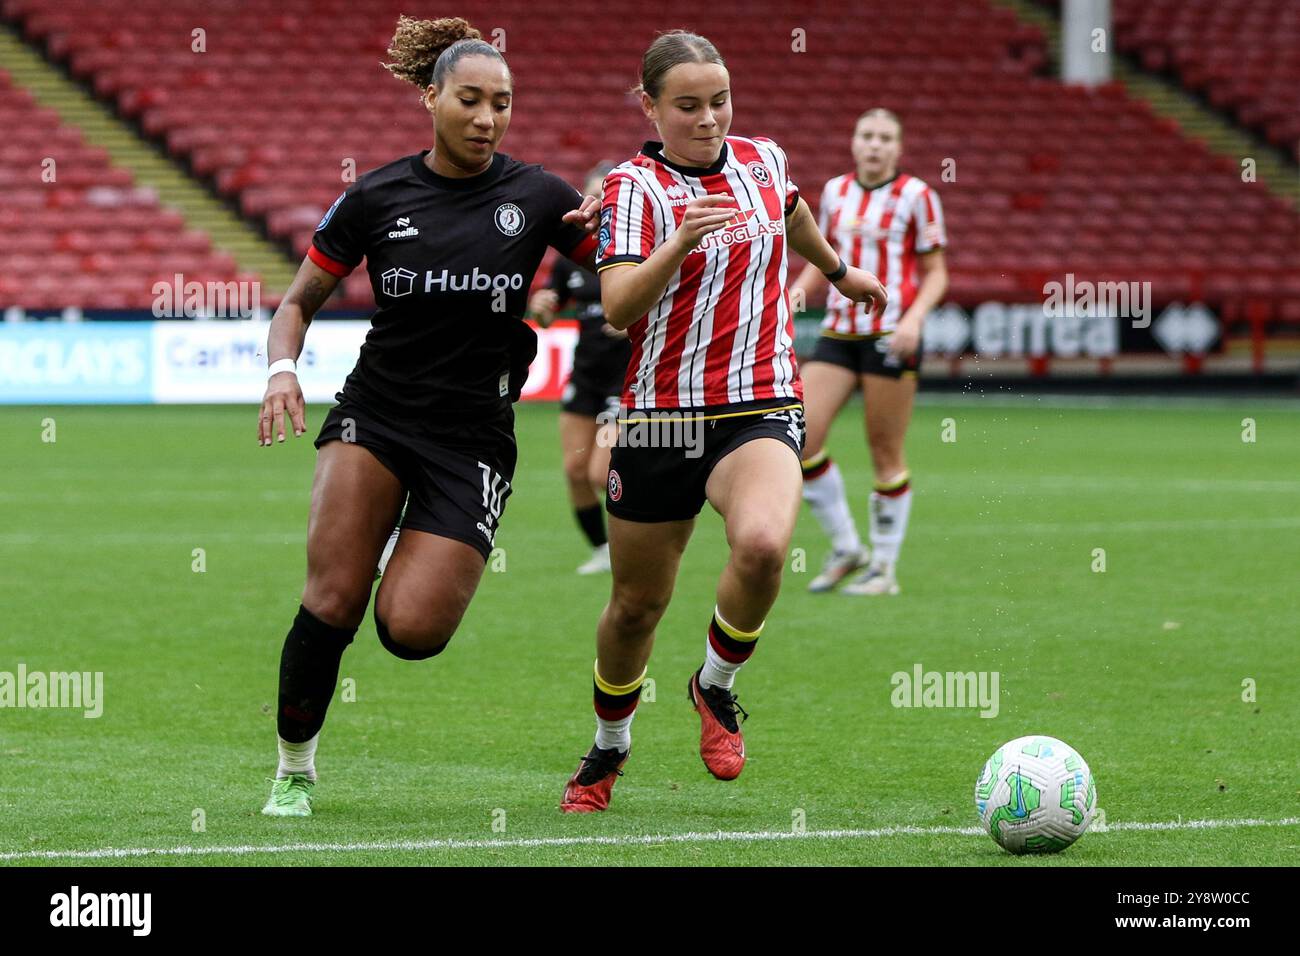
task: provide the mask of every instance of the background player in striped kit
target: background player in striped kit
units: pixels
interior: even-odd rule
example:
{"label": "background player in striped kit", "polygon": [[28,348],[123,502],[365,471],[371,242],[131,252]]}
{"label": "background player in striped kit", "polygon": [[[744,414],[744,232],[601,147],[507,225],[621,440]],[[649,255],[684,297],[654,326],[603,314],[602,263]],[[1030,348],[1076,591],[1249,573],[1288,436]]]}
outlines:
{"label": "background player in striped kit", "polygon": [[[642,59],[640,94],[642,109],[662,137],[606,176],[597,261],[607,321],[616,328],[628,328],[633,348],[624,394],[619,442],[612,451],[607,500],[613,579],[611,598],[598,624],[594,688],[597,740],[566,786],[561,806],[567,813],[604,810],[630,749],[630,729],[658,623],[669,602],[682,554],[706,499],[723,517],[731,553],[718,585],[716,607],[707,628],[704,665],[689,678],[689,696],[701,720],[700,754],[711,774],[731,780],[744,768],[745,752],[738,718],[746,716],[732,691],[735,674],[752,653],[777,592],[799,505],[802,405],[786,276],[786,242],[828,276],[843,294],[856,301],[886,296],[873,275],[844,265],[822,234],[789,175],[785,153],[771,140],[728,136],[732,115],[729,75],[715,46],[701,36],[675,31],[658,36]],[[647,430],[657,439],[680,439],[676,448],[633,441]],[[676,431],[666,435],[661,424],[670,416]]]}
{"label": "background player in striped kit", "polygon": [[409,492],[400,535],[375,597],[375,628],[382,645],[400,660],[424,660],[441,652],[453,635],[479,584],[509,490],[516,458],[513,407],[536,349],[536,334],[522,322],[527,290],[548,246],[592,265],[597,203],[546,171],[496,152],[510,120],[513,81],[502,56],[462,19],[417,21],[402,17],[389,52],[393,74],[416,85],[433,121],[434,147],[367,172],[336,201],[317,228],[310,251],[272,320],[267,346],[272,368],[259,419],[259,444],[284,441],[286,416],[299,436],[306,431],[304,402],[294,369],[312,316],[338,283],[364,259],[378,307],[356,365],[321,427],[307,536],[307,577],[301,603],[281,652],[277,722],[279,763],[264,815],[310,816],[317,742],[338,678],[340,662],[368,608],[377,558]]}
{"label": "background player in striped kit", "polygon": [[[530,301],[530,311],[543,328],[553,323],[556,311],[573,300],[581,327],[574,351],[572,369],[562,395],[559,427],[565,474],[577,523],[593,549],[591,557],[576,570],[582,576],[610,571],[609,554],[602,501],[609,464],[610,448],[616,436],[619,401],[630,352],[626,331],[614,330],[605,320],[598,277],[593,272],[557,258],[547,288],[537,291]],[[601,163],[591,170],[582,191],[588,195],[601,193],[604,176],[613,168],[613,163]]]}
{"label": "background player in striped kit", "polygon": [[[893,113],[877,107],[864,113],[856,123],[851,149],[856,171],[830,180],[823,190],[819,212],[820,228],[846,262],[877,273],[890,295],[886,307],[873,309],[850,301],[831,288],[822,334],[810,360],[804,364],[808,432],[803,464],[804,496],[833,545],[820,573],[809,585],[810,592],[828,592],[851,573],[865,566],[865,570],[841,592],[856,595],[897,594],[898,586],[895,569],[910,514],[912,493],[903,444],[914,401],[921,356],[921,331],[926,314],[941,301],[948,285],[944,254],[946,236],[940,198],[923,180],[898,171],[902,142],[902,125]],[[867,436],[876,481],[870,499],[870,556],[862,544],[851,513],[842,476],[824,445],[832,420],[860,384],[864,396]],[[817,268],[806,266],[794,286],[807,300],[827,286]]]}

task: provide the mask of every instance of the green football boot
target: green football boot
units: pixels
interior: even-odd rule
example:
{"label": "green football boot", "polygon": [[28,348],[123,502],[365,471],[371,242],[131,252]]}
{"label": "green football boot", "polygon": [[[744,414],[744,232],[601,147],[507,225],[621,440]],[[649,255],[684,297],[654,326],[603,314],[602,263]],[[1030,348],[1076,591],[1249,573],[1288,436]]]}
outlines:
{"label": "green football boot", "polygon": [[311,802],[311,793],[316,783],[304,774],[291,774],[285,777],[274,779],[271,794],[262,811],[262,815],[286,817],[304,817],[312,815]]}

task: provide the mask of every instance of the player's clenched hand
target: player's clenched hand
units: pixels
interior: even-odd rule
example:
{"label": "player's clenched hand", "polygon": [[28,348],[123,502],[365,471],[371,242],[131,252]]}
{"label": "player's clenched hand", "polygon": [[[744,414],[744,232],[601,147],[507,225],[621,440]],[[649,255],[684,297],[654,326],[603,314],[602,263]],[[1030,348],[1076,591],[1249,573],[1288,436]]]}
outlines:
{"label": "player's clenched hand", "polygon": [[869,312],[884,308],[888,300],[887,292],[874,274],[855,267],[848,267],[846,274],[833,285],[847,298],[856,302],[870,303]]}
{"label": "player's clenched hand", "polygon": [[687,252],[696,248],[706,235],[724,227],[734,218],[737,212],[736,201],[733,196],[720,194],[704,196],[693,200],[685,207],[683,219],[674,235],[676,239]]}
{"label": "player's clenched hand", "polygon": [[269,380],[259,415],[258,430],[258,446],[270,446],[273,434],[278,434],[278,442],[285,442],[285,413],[289,414],[295,437],[302,435],[306,429],[304,398],[296,374],[290,371],[282,371],[272,376]]}
{"label": "player's clenched hand", "polygon": [[600,198],[588,195],[583,197],[583,201],[578,208],[567,213],[562,216],[562,221],[566,223],[581,225],[587,232],[592,233],[596,231],[601,204]]}
{"label": "player's clenched hand", "polygon": [[534,317],[540,326],[547,328],[553,323],[559,302],[558,294],[552,289],[540,289],[531,296],[528,305],[528,313]]}

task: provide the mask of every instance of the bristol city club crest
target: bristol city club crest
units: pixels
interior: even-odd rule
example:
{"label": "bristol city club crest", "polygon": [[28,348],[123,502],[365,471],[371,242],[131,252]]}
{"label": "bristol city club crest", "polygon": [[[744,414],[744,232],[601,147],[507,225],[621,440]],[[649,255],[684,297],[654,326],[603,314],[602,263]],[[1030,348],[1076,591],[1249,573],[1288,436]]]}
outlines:
{"label": "bristol city club crest", "polygon": [[504,235],[512,237],[519,234],[524,226],[525,219],[522,210],[513,203],[504,203],[495,210],[494,220],[497,227]]}

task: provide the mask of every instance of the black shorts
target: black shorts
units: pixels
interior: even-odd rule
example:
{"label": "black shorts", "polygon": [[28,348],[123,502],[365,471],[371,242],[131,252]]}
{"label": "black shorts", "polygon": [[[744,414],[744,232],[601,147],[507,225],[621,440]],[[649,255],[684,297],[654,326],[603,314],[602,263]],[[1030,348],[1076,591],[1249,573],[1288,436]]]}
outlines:
{"label": "black shorts", "polygon": [[622,381],[601,383],[585,377],[573,375],[565,386],[561,400],[561,408],[565,412],[591,418],[597,418],[603,414],[607,416],[607,420],[612,421],[618,417],[622,387]]}
{"label": "black shorts", "polygon": [[919,349],[909,360],[901,361],[888,352],[889,332],[878,335],[855,338],[841,338],[823,334],[818,339],[810,360],[830,363],[847,369],[857,374],[870,374],[899,379],[905,376],[917,376],[921,362],[921,353]]}
{"label": "black shorts", "polygon": [[[372,413],[355,402],[344,398],[329,412],[314,443],[317,448],[332,440],[352,441],[368,450],[401,481],[408,498],[401,526],[461,541],[474,547],[487,559],[492,549],[498,524],[510,491],[518,450],[504,420],[482,425],[460,422],[442,434],[419,425]],[[478,435],[477,447],[466,438]]]}
{"label": "black shorts", "polygon": [[770,437],[782,441],[801,459],[805,436],[803,405],[789,402],[726,417],[706,417],[727,414],[724,410],[683,410],[682,418],[675,420],[662,417],[655,421],[652,413],[631,409],[622,410],[618,441],[612,448],[607,488],[606,511],[613,516],[632,521],[647,522],[686,520],[698,515],[707,499],[705,487],[713,468],[726,455],[749,440]]}

